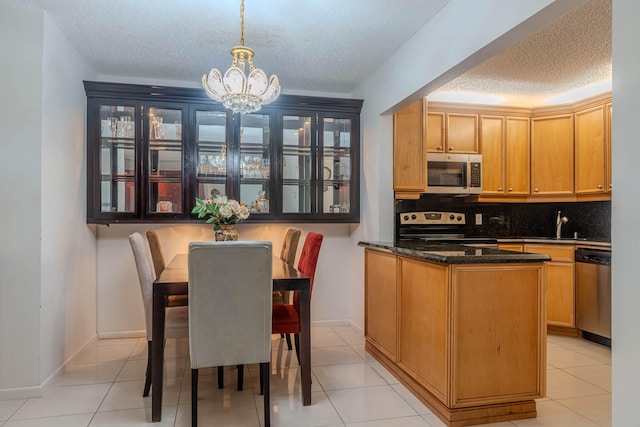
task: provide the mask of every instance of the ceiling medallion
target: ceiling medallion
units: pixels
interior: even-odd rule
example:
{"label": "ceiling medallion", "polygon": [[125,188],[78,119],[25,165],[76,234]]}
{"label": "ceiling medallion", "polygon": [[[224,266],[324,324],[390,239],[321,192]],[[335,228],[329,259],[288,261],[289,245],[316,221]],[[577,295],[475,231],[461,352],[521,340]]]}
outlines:
{"label": "ceiling medallion", "polygon": [[[208,97],[223,104],[227,108],[236,113],[250,113],[260,110],[262,105],[268,104],[277,99],[281,90],[278,79],[275,74],[268,77],[262,69],[254,67],[253,60],[254,52],[251,48],[244,46],[244,0],[242,0],[240,12],[241,20],[241,45],[230,48],[233,59],[231,66],[223,75],[218,69],[214,68],[207,74],[202,75],[202,84]],[[249,66],[249,75],[246,74],[246,66],[247,62]]]}

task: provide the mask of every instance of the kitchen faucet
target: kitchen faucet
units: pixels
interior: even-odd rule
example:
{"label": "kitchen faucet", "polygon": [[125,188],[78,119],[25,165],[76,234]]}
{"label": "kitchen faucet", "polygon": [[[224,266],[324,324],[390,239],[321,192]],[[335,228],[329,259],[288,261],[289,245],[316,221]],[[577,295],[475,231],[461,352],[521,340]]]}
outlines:
{"label": "kitchen faucet", "polygon": [[557,215],[556,224],[556,239],[560,239],[561,237],[561,228],[563,223],[567,223],[569,219],[565,216],[561,216],[561,211],[558,211]]}

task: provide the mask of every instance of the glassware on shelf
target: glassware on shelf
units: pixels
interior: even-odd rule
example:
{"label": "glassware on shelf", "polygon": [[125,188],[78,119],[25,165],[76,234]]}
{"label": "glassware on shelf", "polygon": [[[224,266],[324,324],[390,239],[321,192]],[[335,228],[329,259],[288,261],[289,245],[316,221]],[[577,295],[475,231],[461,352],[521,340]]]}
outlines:
{"label": "glassware on shelf", "polygon": [[176,139],[182,139],[182,128],[181,121],[179,120],[177,121],[175,121],[175,127]]}
{"label": "glassware on shelf", "polygon": [[264,191],[259,191],[258,193],[259,197],[256,204],[257,206],[257,210],[260,212],[264,212],[268,213],[269,211],[269,201],[266,197],[266,192]]}
{"label": "glassware on shelf", "polygon": [[110,127],[111,133],[111,137],[117,137],[118,127],[117,117],[109,117]]}

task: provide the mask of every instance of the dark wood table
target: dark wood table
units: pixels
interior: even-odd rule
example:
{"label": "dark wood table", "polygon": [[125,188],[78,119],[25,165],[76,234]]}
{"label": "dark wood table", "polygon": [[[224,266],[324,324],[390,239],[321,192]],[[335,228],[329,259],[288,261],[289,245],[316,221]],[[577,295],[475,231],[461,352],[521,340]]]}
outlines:
{"label": "dark wood table", "polygon": [[[188,295],[188,254],[177,254],[153,284],[152,361],[152,422],[161,422],[163,382],[165,313],[167,295]],[[272,270],[273,284],[273,289],[281,291],[299,291],[301,333],[300,334],[300,361],[303,405],[307,406],[311,404],[311,371],[310,328],[310,278],[301,276],[298,271],[277,257],[273,256]]]}

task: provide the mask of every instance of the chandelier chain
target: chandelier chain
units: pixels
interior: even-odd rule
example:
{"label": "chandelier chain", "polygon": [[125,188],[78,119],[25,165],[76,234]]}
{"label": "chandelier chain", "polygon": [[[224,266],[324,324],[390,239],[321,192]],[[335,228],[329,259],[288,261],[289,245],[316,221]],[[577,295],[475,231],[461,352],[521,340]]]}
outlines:
{"label": "chandelier chain", "polygon": [[241,0],[241,7],[240,11],[241,19],[241,45],[244,46],[244,4],[244,0]]}

